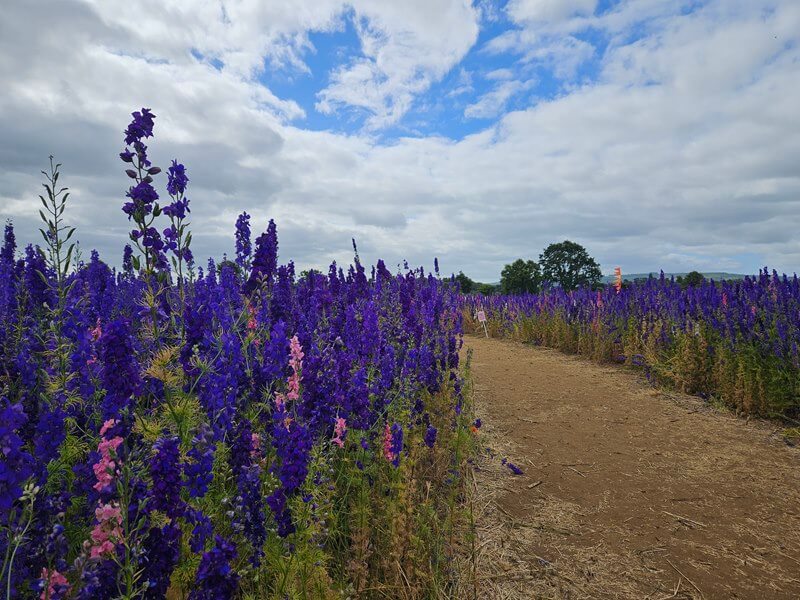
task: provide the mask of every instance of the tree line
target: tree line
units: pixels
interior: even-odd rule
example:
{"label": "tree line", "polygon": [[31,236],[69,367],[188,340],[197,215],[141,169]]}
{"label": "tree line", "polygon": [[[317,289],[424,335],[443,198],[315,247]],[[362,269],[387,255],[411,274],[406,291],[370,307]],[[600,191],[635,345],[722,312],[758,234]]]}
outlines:
{"label": "tree line", "polygon": [[504,266],[501,272],[499,285],[482,283],[474,281],[462,272],[455,276],[463,293],[481,293],[487,295],[496,293],[511,294],[536,293],[546,286],[558,286],[570,291],[581,287],[600,287],[602,275],[599,265],[583,246],[568,240],[562,242],[551,244],[540,254],[538,264],[535,260],[521,258]]}

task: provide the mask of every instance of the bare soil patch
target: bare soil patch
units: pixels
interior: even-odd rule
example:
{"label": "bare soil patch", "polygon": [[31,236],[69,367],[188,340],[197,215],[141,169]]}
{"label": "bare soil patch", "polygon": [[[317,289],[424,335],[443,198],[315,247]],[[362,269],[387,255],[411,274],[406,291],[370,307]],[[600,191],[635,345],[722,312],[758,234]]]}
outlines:
{"label": "bare soil patch", "polygon": [[[464,348],[471,348],[476,409],[484,424],[480,434],[485,451],[476,464],[477,554],[480,598],[677,598],[800,599],[800,449],[787,447],[770,423],[743,420],[710,409],[697,398],[653,389],[634,372],[510,341],[467,336]],[[517,477],[500,462],[505,456],[525,471]]]}

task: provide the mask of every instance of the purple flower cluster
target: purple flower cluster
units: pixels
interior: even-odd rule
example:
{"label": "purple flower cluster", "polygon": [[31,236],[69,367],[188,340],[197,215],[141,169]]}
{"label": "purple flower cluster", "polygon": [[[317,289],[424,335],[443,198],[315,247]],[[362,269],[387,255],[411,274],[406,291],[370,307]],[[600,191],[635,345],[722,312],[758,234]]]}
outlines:
{"label": "purple flower cluster", "polygon": [[[195,568],[190,598],[230,598],[240,594],[239,579],[271,576],[263,566],[302,544],[341,546],[343,541],[326,539],[320,497],[344,496],[350,484],[320,472],[320,462],[352,469],[372,484],[376,469],[391,472],[412,445],[434,447],[440,430],[455,417],[461,301],[452,285],[418,269],[392,274],[381,261],[370,272],[356,255],[353,266],[298,274],[292,261],[278,262],[278,227],[271,219],[251,245],[251,216],[242,212],[235,226],[236,262],[212,260],[183,278],[182,266],[191,264],[187,168],[175,159],[166,172],[170,203],[160,208],[154,179],[161,171],[149,162],[147,142],[154,136],[155,115],[148,108],[135,112],[125,132],[125,149],[120,155],[131,181],[122,209],[134,225],[118,272],[94,253],[65,276],[64,288],[37,247],[29,246],[18,256],[13,226],[6,225],[0,257],[0,364],[4,385],[0,408],[0,528],[20,516],[20,497],[29,482],[42,486],[32,522],[13,568],[12,584],[84,599],[127,595],[158,599]],[[393,415],[383,441],[375,434],[387,424],[387,415]],[[348,518],[346,502],[336,508],[343,523]],[[123,589],[134,573],[137,590]],[[4,555],[8,540],[0,537],[0,555]]]}
{"label": "purple flower cluster", "polygon": [[0,463],[0,526],[6,526],[8,514],[14,503],[22,495],[22,485],[33,473],[34,462],[32,457],[25,449],[18,433],[19,429],[26,423],[27,418],[21,404],[13,404],[3,396],[0,400]]}
{"label": "purple flower cluster", "polygon": [[212,470],[216,447],[211,428],[203,423],[192,440],[191,447],[187,454],[189,461],[183,464],[185,479],[185,485],[188,489],[190,497],[195,498],[203,497],[206,493],[210,484],[213,480],[213,474]]}
{"label": "purple flower cluster", "polygon": [[237,218],[235,226],[235,240],[236,264],[243,269],[247,271],[252,251],[251,242],[250,214],[243,212]]}
{"label": "purple flower cluster", "polygon": [[[643,369],[645,374],[658,380],[665,378],[672,384],[705,397],[718,396],[735,408],[748,413],[790,416],[800,414],[800,403],[793,390],[800,374],[800,281],[797,275],[790,277],[764,268],[758,275],[736,280],[715,281],[708,279],[693,286],[662,275],[625,285],[618,291],[611,285],[602,290],[580,289],[568,292],[558,288],[547,289],[540,293],[512,296],[464,296],[464,310],[471,315],[482,309],[501,332],[509,332],[525,321],[526,341],[558,347],[571,352],[588,352],[605,360],[623,362]],[[548,326],[556,321],[561,325],[557,328]]]}
{"label": "purple flower cluster", "polygon": [[189,596],[189,600],[226,600],[234,597],[237,591],[239,578],[231,565],[238,555],[235,545],[231,542],[219,536],[215,536],[215,548],[203,554],[197,573],[194,588]]}
{"label": "purple flower cluster", "polygon": [[149,467],[152,483],[151,497],[147,509],[159,510],[174,519],[183,513],[183,503],[180,498],[181,478],[179,440],[177,436],[162,436],[153,445],[154,453],[150,460]]}

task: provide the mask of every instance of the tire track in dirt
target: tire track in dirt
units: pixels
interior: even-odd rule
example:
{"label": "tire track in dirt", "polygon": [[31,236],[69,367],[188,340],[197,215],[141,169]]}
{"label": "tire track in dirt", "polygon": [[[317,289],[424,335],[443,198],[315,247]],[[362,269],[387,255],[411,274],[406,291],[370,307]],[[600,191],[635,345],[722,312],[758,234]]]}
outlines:
{"label": "tire track in dirt", "polygon": [[[481,598],[677,598],[800,599],[800,450],[785,446],[768,422],[742,420],[710,409],[696,398],[652,389],[635,373],[549,350],[503,340],[465,336],[465,348],[473,350],[472,369],[477,415],[483,418],[482,443],[496,454],[483,453],[476,464],[477,545]],[[514,476],[499,460],[506,456],[525,470],[524,476]]]}

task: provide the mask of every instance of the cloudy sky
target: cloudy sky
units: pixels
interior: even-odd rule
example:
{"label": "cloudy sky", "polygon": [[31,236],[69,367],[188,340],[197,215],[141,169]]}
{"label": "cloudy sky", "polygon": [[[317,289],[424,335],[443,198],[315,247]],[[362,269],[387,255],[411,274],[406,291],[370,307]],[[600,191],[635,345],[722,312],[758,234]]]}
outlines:
{"label": "cloudy sky", "polygon": [[0,217],[13,219],[21,241],[35,241],[40,172],[51,153],[64,164],[63,177],[74,193],[67,220],[77,226],[82,249],[97,248],[108,262],[118,264],[129,226],[121,210],[127,183],[118,154],[130,112],[146,105],[158,116],[150,153],[161,167],[176,157],[188,166],[195,252],[200,258],[233,253],[232,226],[239,211],[248,210],[258,231],[273,217],[278,225],[282,260],[294,259],[300,268],[324,267],[332,260],[349,261],[353,236],[364,259],[430,265],[437,255],[445,272],[462,270],[477,279],[496,281],[504,264],[518,257],[535,258],[548,243],[568,239],[584,244],[608,274],[616,264],[628,272],[656,269],[752,272],[763,263],[787,272],[800,271],[800,6],[796,0],[354,0],[128,0],[4,0],[0,26]]}

